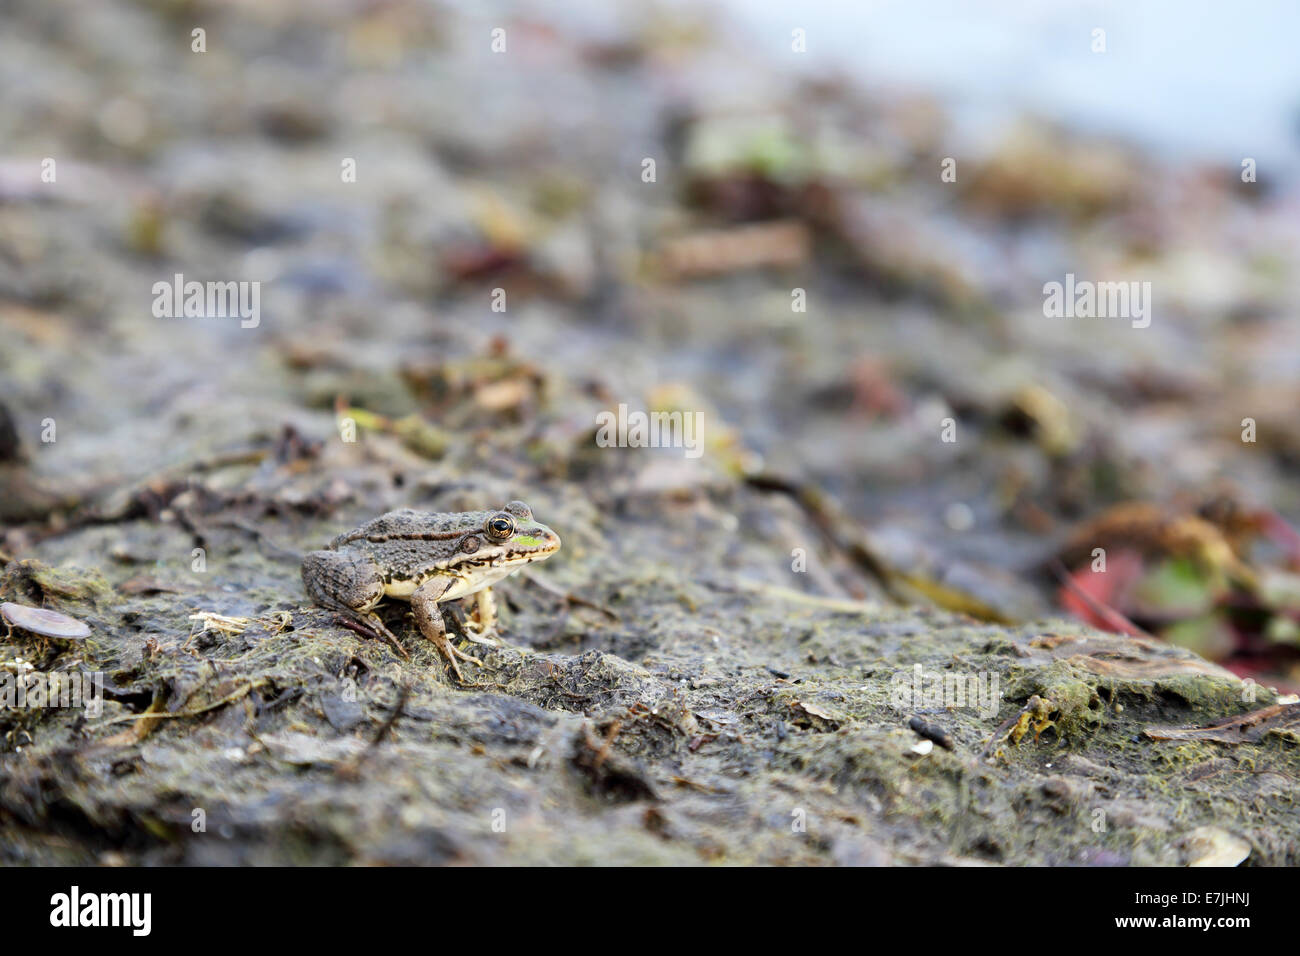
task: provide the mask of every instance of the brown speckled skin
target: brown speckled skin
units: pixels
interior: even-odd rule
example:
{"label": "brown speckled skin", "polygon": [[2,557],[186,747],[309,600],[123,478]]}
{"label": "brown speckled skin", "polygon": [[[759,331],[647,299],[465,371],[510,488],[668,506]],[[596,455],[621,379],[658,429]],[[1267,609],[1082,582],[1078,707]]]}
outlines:
{"label": "brown speckled skin", "polygon": [[[455,658],[478,662],[450,645],[437,603],[478,593],[480,609],[490,614],[491,603],[488,585],[533,561],[551,556],[561,545],[554,531],[534,520],[528,506],[516,500],[500,511],[439,513],[404,510],[390,512],[334,539],[325,550],[311,552],[303,557],[302,575],[306,591],[316,602],[374,630],[401,651],[401,646],[374,612],[375,607],[385,596],[410,600],[419,629],[447,658],[458,678],[463,679]],[[492,523],[506,518],[512,527],[508,535],[493,534]],[[480,623],[486,631],[492,624],[480,615]]]}

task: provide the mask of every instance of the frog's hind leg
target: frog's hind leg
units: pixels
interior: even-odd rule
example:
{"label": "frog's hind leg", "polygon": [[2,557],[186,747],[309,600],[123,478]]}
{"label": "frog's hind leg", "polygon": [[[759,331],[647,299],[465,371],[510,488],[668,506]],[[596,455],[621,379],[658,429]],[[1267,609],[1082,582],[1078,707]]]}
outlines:
{"label": "frog's hind leg", "polygon": [[421,584],[411,596],[410,601],[417,624],[425,637],[432,641],[448,662],[460,683],[466,682],[457,662],[457,658],[483,666],[481,661],[456,649],[447,637],[445,624],[438,606],[438,600],[453,582],[449,579],[443,580],[434,577]]}
{"label": "frog's hind leg", "polygon": [[502,642],[495,636],[496,628],[496,603],[490,587],[484,587],[474,595],[475,600],[472,614],[473,620],[466,623],[464,630],[466,638],[472,642],[490,646],[501,646]]}
{"label": "frog's hind leg", "polygon": [[384,596],[384,587],[380,574],[373,564],[363,559],[333,551],[315,551],[303,557],[302,574],[305,589],[316,603],[337,613],[347,621],[360,626],[387,642],[404,658],[409,660],[409,654],[373,610]]}
{"label": "frog's hind leg", "polygon": [[403,659],[410,660],[410,654],[398,641],[395,635],[390,631],[377,614],[372,611],[365,613],[358,612],[343,605],[335,605],[330,608],[346,620],[342,623],[352,622],[365,630],[375,637],[382,639],[392,647]]}

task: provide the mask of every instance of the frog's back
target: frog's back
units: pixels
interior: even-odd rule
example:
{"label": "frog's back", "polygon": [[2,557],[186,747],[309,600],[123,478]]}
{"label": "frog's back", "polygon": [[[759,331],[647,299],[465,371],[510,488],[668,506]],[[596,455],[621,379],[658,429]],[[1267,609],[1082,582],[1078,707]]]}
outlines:
{"label": "frog's back", "polygon": [[418,511],[413,509],[402,509],[384,514],[350,531],[338,536],[330,542],[329,548],[336,549],[352,544],[361,543],[379,544],[391,541],[414,540],[435,540],[457,536],[475,524],[474,513],[442,513]]}

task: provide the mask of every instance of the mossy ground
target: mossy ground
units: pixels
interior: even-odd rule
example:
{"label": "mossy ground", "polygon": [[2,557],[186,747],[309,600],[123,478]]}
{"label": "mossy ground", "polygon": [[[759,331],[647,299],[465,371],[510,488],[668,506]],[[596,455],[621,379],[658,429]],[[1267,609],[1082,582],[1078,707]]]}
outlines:
{"label": "mossy ground", "polygon": [[[410,662],[305,603],[293,561],[265,555],[240,531],[209,541],[206,572],[159,572],[177,591],[122,594],[139,569],[118,562],[98,571],[24,563],[9,569],[0,597],[42,602],[89,622],[94,636],[75,648],[43,648],[42,667],[105,670],[111,696],[98,719],[59,709],[7,717],[0,809],[7,823],[7,862],[840,863],[1175,864],[1187,862],[1186,836],[1201,827],[1218,827],[1249,841],[1253,864],[1296,862],[1296,744],[1276,735],[1250,745],[1155,742],[1140,736],[1150,724],[1203,724],[1271,701],[1243,702],[1243,685],[1184,652],[1147,647],[1057,621],[1010,629],[884,602],[820,599],[771,574],[766,582],[728,572],[735,535],[704,533],[691,553],[660,550],[677,536],[746,509],[785,509],[788,501],[739,489],[662,509],[655,525],[534,497],[533,508],[578,544],[536,572],[599,608],[571,602],[518,576],[501,586],[509,648],[474,648],[486,666],[468,669],[479,687],[456,686],[399,603],[388,618],[412,653]],[[925,673],[996,674],[1003,695],[996,710],[896,708],[893,679],[920,664]],[[1052,702],[1052,726],[999,745],[994,735],[1035,695]],[[954,744],[920,755],[907,720],[917,709]],[[253,618],[239,634],[197,630],[196,611]],[[81,538],[104,547],[105,528],[95,528],[50,542],[51,559],[77,554]],[[323,522],[262,524],[281,541],[325,536]],[[110,531],[124,543],[154,538],[155,525],[129,521]],[[15,633],[0,654],[33,656],[33,645]],[[751,557],[765,542],[741,533]]]}

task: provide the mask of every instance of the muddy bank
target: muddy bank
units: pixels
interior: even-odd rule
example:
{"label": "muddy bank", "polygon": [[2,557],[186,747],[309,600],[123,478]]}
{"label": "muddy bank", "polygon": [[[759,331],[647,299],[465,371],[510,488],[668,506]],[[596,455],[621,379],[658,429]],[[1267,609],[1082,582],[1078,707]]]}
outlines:
{"label": "muddy bank", "polygon": [[[515,577],[500,587],[508,648],[474,648],[486,666],[466,670],[479,687],[456,686],[401,604],[386,616],[412,658],[342,627],[330,613],[305,605],[293,561],[264,555],[242,530],[205,532],[207,571],[184,570],[190,539],[175,519],[126,521],[58,536],[42,548],[60,567],[25,561],[8,568],[1,596],[62,610],[90,624],[92,637],[67,650],[11,635],[0,658],[24,657],[43,670],[92,670],[106,674],[106,702],[98,718],[72,709],[6,712],[3,786],[8,862],[995,863],[1183,865],[1220,850],[1269,865],[1295,862],[1295,728],[1236,743],[1150,740],[1148,728],[1201,725],[1268,706],[1274,697],[1261,687],[1253,703],[1239,679],[1187,652],[1049,621],[1012,629],[877,601],[819,597],[794,589],[770,571],[787,555],[785,532],[804,525],[788,499],[735,487],[633,504],[616,495],[575,499],[533,484],[534,508],[567,532],[566,549],[544,567],[548,589]],[[333,525],[318,518],[256,516],[257,527],[283,541],[322,539]],[[81,572],[70,562],[158,547],[169,537],[178,556],[167,568],[118,558]],[[483,488],[419,494],[418,505],[440,509]],[[189,512],[196,526],[217,528],[228,511]],[[930,751],[908,721],[918,716],[933,735]],[[971,692],[954,707],[953,687]]]}

